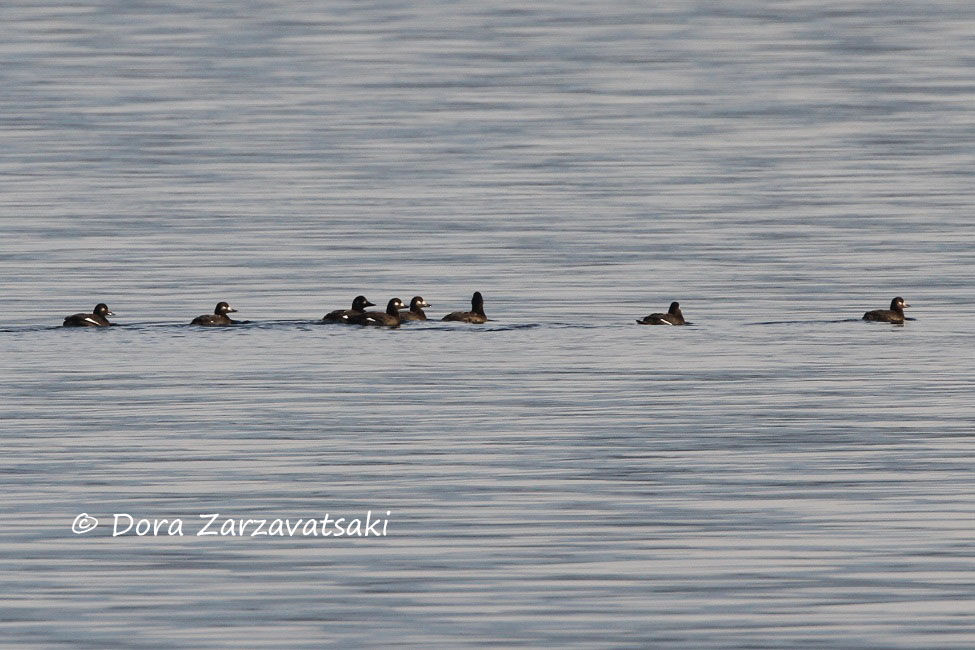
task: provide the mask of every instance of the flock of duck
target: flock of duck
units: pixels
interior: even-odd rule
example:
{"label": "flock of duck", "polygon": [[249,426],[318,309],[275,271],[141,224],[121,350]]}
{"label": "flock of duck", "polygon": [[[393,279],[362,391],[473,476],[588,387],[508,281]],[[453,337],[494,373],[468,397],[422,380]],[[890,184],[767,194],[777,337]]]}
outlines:
{"label": "flock of duck", "polygon": [[[328,313],[322,318],[322,322],[369,326],[398,327],[402,322],[421,320],[428,320],[423,309],[432,306],[420,296],[416,296],[412,299],[408,308],[399,298],[393,298],[388,302],[385,312],[366,310],[376,305],[361,295],[355,298],[350,309],[339,309]],[[81,313],[70,315],[64,319],[63,327],[100,327],[116,325],[106,318],[115,314],[103,303],[98,303],[91,314]],[[226,326],[233,325],[243,322],[232,319],[228,314],[238,312],[229,303],[222,301],[216,305],[213,313],[198,316],[191,321],[190,325],[207,326]],[[472,297],[472,311],[458,311],[447,314],[440,320],[480,324],[488,321],[484,311],[483,297],[480,292],[475,292]]]}
{"label": "flock of duck", "polygon": [[[376,305],[360,294],[353,301],[350,309],[338,309],[328,313],[322,318],[322,322],[366,326],[399,327],[402,322],[428,320],[423,309],[432,306],[420,296],[415,296],[408,307],[398,298],[389,299],[385,312],[365,310]],[[66,317],[63,323],[64,327],[98,327],[116,325],[108,321],[107,316],[114,315],[104,303],[98,303],[91,314],[79,313]],[[890,308],[868,311],[863,315],[862,320],[901,324],[905,322],[904,308],[911,306],[898,296],[891,301]],[[480,324],[488,321],[484,311],[484,302],[480,291],[475,291],[471,301],[472,311],[458,311],[447,314],[440,320]],[[242,322],[231,319],[227,314],[237,312],[226,302],[218,302],[212,314],[199,315],[191,321],[191,325],[206,326],[228,326]],[[635,322],[642,325],[687,325],[677,301],[671,303],[667,313],[652,313]]]}

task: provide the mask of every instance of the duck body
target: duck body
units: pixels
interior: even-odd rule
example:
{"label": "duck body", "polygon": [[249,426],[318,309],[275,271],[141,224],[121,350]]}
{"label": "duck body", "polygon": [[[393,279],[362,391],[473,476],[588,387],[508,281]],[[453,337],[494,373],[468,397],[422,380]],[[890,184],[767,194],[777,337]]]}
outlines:
{"label": "duck body", "polygon": [[372,326],[399,327],[401,321],[399,311],[406,307],[399,298],[394,298],[389,301],[385,312],[366,312],[350,317],[349,323],[367,326]]}
{"label": "duck body", "polygon": [[685,325],[686,321],[684,319],[678,302],[672,302],[667,313],[654,313],[650,314],[643,319],[635,321],[639,324],[648,325]]}
{"label": "duck body", "polygon": [[427,320],[427,316],[423,310],[424,307],[430,307],[431,305],[424,300],[421,296],[415,296],[411,301],[409,310],[405,311],[400,314],[400,320],[404,322],[409,321],[416,321]]}
{"label": "duck body", "polygon": [[866,321],[883,322],[902,324],[905,322],[904,308],[911,306],[905,302],[903,298],[898,296],[892,299],[890,309],[881,309],[868,311],[863,315],[862,319]]}
{"label": "duck body", "polygon": [[376,305],[369,301],[365,296],[359,295],[353,301],[351,309],[341,309],[330,312],[324,316],[322,320],[326,322],[349,323],[351,318],[358,316],[365,313],[365,308]]}
{"label": "duck body", "polygon": [[104,303],[98,303],[91,314],[80,313],[71,315],[65,318],[63,324],[64,327],[102,327],[116,325],[108,321],[107,316],[114,315]]}
{"label": "duck body", "polygon": [[489,320],[484,311],[483,298],[480,292],[478,291],[472,295],[472,310],[468,312],[453,312],[443,317],[441,321],[448,321],[463,322],[475,324],[485,323]]}
{"label": "duck body", "polygon": [[216,306],[213,314],[200,315],[192,320],[190,324],[204,326],[223,326],[235,324],[239,322],[234,320],[227,316],[227,313],[232,313],[238,311],[225,302],[219,302]]}

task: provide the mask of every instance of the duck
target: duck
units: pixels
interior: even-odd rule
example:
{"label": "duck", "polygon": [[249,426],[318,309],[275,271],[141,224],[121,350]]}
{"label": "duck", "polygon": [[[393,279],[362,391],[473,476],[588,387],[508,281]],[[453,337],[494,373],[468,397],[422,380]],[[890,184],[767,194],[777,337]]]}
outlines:
{"label": "duck", "polygon": [[902,297],[899,296],[892,299],[889,310],[880,309],[869,311],[863,314],[862,320],[869,321],[885,322],[903,324],[905,320],[904,307],[911,307],[906,303]]}
{"label": "duck", "polygon": [[350,317],[349,323],[367,326],[376,326],[399,327],[401,321],[400,319],[399,310],[406,307],[399,298],[393,298],[388,302],[386,312],[366,312]]}
{"label": "duck", "polygon": [[239,322],[231,319],[226,314],[238,311],[233,308],[226,302],[219,302],[216,306],[213,314],[200,315],[192,320],[190,324],[205,326],[222,326],[235,324]]}
{"label": "duck", "polygon": [[489,320],[485,315],[482,295],[479,291],[475,291],[471,299],[472,310],[468,312],[453,312],[443,317],[441,321],[453,321],[477,324],[485,323]]}
{"label": "duck", "polygon": [[364,314],[366,307],[375,306],[375,304],[371,302],[363,295],[359,295],[353,300],[351,309],[340,309],[330,312],[323,317],[322,321],[330,322],[349,323],[351,317]]}
{"label": "duck", "polygon": [[63,327],[97,327],[112,326],[116,324],[109,322],[106,317],[114,314],[105,303],[98,303],[91,314],[80,313],[67,316],[64,320]]}
{"label": "duck", "polygon": [[639,324],[648,325],[685,325],[686,321],[684,319],[678,302],[675,301],[671,303],[667,313],[653,313],[640,320],[635,321]]}
{"label": "duck", "polygon": [[420,296],[414,296],[411,301],[409,310],[400,314],[400,321],[408,321],[427,320],[426,315],[422,308],[433,306],[428,303]]}

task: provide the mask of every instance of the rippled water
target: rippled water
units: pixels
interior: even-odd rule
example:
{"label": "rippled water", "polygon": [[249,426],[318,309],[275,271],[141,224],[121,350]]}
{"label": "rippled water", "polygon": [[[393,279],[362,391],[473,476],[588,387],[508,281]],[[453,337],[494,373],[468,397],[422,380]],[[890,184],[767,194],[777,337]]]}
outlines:
{"label": "rippled water", "polygon": [[[975,462],[972,343],[975,7],[963,2],[375,2],[14,2],[0,6],[0,230],[2,404],[0,634],[5,643],[94,647],[308,646],[759,647],[968,648],[975,644]],[[467,308],[473,290],[483,291],[490,323],[481,327],[428,321],[390,331],[323,325],[316,321],[362,292],[376,303],[422,294],[432,316]],[[388,523],[385,537],[199,536],[204,520],[365,518],[368,512]],[[222,299],[251,323],[221,330],[186,325]],[[108,302],[119,328],[63,329],[63,317]],[[905,326],[861,322],[864,310],[886,307],[896,294],[913,304]],[[690,328],[640,327],[634,321],[679,299]],[[168,522],[156,536],[112,535],[115,513]],[[100,520],[88,534],[71,532],[80,512]],[[183,536],[165,534],[179,517]]]}

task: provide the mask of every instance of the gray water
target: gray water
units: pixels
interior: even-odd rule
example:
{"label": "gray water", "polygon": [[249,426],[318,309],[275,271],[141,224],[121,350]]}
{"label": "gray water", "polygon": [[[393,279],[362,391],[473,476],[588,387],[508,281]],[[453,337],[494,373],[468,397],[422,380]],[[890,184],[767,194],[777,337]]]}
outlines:
{"label": "gray water", "polygon": [[[975,644],[975,410],[972,344],[975,220],[975,6],[965,1],[499,2],[98,1],[65,3],[12,0],[0,6],[0,376],[3,454],[0,463],[0,644],[95,647],[349,646],[970,648]],[[483,292],[490,323],[477,326],[429,321],[387,330],[321,325],[317,319],[362,293],[378,304],[423,294],[432,317],[467,308],[474,289]],[[230,519],[383,518],[385,536],[199,536],[207,513]],[[60,329],[64,315],[90,310],[98,301],[114,309],[114,329]],[[222,299],[250,324],[209,330],[186,325]],[[913,303],[904,326],[862,322],[865,309],[885,308],[896,294]],[[679,299],[690,327],[640,327],[633,321],[674,301]],[[168,521],[157,535],[113,534],[114,514]],[[89,533],[71,532],[81,512],[100,520]],[[183,536],[165,534],[178,518]]]}

